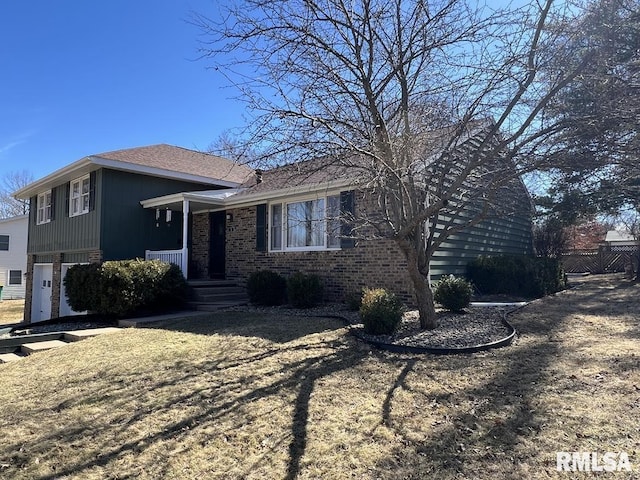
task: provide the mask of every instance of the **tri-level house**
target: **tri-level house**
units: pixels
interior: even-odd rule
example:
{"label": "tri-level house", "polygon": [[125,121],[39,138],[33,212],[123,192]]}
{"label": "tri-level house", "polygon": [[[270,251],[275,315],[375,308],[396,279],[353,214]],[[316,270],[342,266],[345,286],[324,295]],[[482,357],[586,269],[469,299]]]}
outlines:
{"label": "tri-level house", "polygon": [[182,220],[184,211],[188,219],[189,209],[144,209],[139,202],[150,198],[182,192],[207,192],[238,187],[252,174],[251,170],[222,158],[164,144],[104,153],[85,157],[32,183],[15,193],[16,197],[30,200],[25,318],[34,322],[74,314],[67,303],[62,280],[69,266],[74,264],[145,257],[145,250],[172,252],[164,256],[187,270],[188,254],[188,235],[187,222]]}
{"label": "tri-level house", "polygon": [[[74,314],[67,305],[62,279],[70,264],[132,258],[157,258],[178,264],[188,279],[228,279],[243,285],[249,275],[256,270],[271,269],[287,275],[297,271],[318,274],[324,281],[326,300],[337,301],[365,286],[386,287],[411,303],[413,288],[406,272],[408,264],[392,239],[351,236],[351,226],[346,219],[379,209],[368,193],[358,188],[352,171],[344,168],[316,168],[309,162],[264,171],[254,170],[219,157],[167,145],[157,145],[88,156],[35,182],[16,193],[17,198],[31,199],[28,248],[26,318],[34,321]],[[504,218],[492,218],[452,237],[440,246],[431,264],[434,276],[451,273],[463,275],[467,261],[481,254],[532,254],[531,227],[531,201],[522,183],[515,182],[513,199],[518,203],[517,213]]]}

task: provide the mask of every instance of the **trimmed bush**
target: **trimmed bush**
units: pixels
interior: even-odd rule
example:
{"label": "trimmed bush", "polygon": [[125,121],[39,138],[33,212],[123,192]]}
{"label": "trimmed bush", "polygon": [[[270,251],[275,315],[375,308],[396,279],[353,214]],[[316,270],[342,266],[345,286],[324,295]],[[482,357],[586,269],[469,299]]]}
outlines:
{"label": "trimmed bush", "polygon": [[275,305],[280,305],[284,303],[286,296],[286,279],[277,273],[269,270],[261,270],[252,273],[247,280],[247,290],[250,301],[254,304],[270,306]]}
{"label": "trimmed bush", "polygon": [[363,292],[361,289],[360,291],[347,293],[344,298],[344,302],[346,306],[349,311],[359,311],[362,303],[362,298]]}
{"label": "trimmed bush", "polygon": [[484,294],[507,294],[521,296],[528,298],[539,298],[562,290],[566,287],[563,270],[558,259],[550,258],[541,258],[525,256],[498,256],[494,257],[480,256],[467,265],[467,276],[479,293]]}
{"label": "trimmed bush", "polygon": [[64,285],[68,302],[72,309],[78,312],[91,311],[97,311],[98,305],[100,305],[100,279],[101,265],[96,263],[89,264],[79,264],[70,266],[63,280]]}
{"label": "trimmed bush", "polygon": [[187,284],[178,266],[157,260],[146,261],[137,259],[136,260],[108,261],[101,264],[78,265],[70,267],[64,279],[69,305],[76,311],[90,311],[101,314],[120,317],[142,313],[163,311],[182,306],[186,300]]}
{"label": "trimmed bush", "polygon": [[402,319],[403,309],[402,303],[394,294],[383,289],[364,289],[361,301],[360,314],[364,327],[365,332],[374,335],[388,335],[393,333]]}
{"label": "trimmed bush", "polygon": [[323,288],[322,281],[318,275],[297,272],[287,279],[287,293],[290,304],[297,308],[310,308],[315,306],[322,301]]}
{"label": "trimmed bush", "polygon": [[469,282],[462,278],[457,278],[452,275],[441,278],[435,285],[435,289],[434,300],[448,310],[455,312],[460,312],[470,304],[473,289]]}

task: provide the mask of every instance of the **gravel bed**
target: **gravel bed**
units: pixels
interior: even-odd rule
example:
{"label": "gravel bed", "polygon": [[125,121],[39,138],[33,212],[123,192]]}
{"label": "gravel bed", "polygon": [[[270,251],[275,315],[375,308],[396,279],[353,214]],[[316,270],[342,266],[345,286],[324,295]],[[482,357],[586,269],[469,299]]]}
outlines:
{"label": "gravel bed", "polygon": [[259,307],[249,306],[233,307],[229,310],[269,313],[279,315],[326,316],[339,316],[346,319],[357,334],[363,339],[398,345],[434,348],[458,348],[471,347],[501,340],[510,335],[511,331],[503,322],[504,315],[514,308],[505,306],[497,307],[476,306],[467,308],[464,313],[453,313],[443,310],[438,310],[438,327],[433,330],[424,330],[420,329],[418,312],[414,310],[406,312],[399,327],[393,335],[370,335],[365,333],[357,312],[345,310],[342,304],[331,304],[306,310],[298,310],[287,306],[267,307]]}

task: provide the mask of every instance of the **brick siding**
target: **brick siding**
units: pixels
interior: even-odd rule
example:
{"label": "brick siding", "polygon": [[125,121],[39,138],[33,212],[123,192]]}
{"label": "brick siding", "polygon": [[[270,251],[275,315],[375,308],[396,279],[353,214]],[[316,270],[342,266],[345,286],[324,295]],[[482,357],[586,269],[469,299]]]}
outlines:
{"label": "brick siding", "polygon": [[[269,269],[286,276],[298,271],[310,274],[317,274],[323,279],[326,301],[342,301],[347,294],[358,291],[364,287],[383,287],[397,294],[407,303],[413,303],[413,289],[406,273],[407,265],[402,254],[394,242],[387,239],[359,240],[354,248],[335,250],[296,252],[256,252],[256,207],[228,210],[233,216],[233,220],[227,224],[226,239],[226,277],[243,283],[252,272],[263,269]],[[361,195],[356,201],[356,208],[364,204]]]}

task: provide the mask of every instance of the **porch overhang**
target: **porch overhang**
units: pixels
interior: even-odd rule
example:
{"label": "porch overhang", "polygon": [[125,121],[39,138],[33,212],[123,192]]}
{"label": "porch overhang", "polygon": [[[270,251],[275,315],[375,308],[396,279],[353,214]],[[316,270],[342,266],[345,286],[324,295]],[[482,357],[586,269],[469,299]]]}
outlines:
{"label": "porch overhang", "polygon": [[338,192],[347,187],[353,188],[358,183],[353,179],[342,179],[316,184],[295,186],[279,189],[256,192],[251,192],[250,188],[239,188],[190,192],[183,192],[144,200],[140,202],[143,208],[169,209],[176,211],[181,211],[185,202],[189,202],[189,212],[195,213],[251,206],[261,203],[278,200],[297,195],[315,193],[324,195]]}
{"label": "porch overhang", "polygon": [[150,209],[167,209],[175,211],[182,211],[186,201],[189,203],[189,212],[196,213],[225,208],[227,198],[240,192],[243,189],[226,189],[224,190],[216,190],[189,192],[183,192],[144,200],[140,202],[143,208]]}

